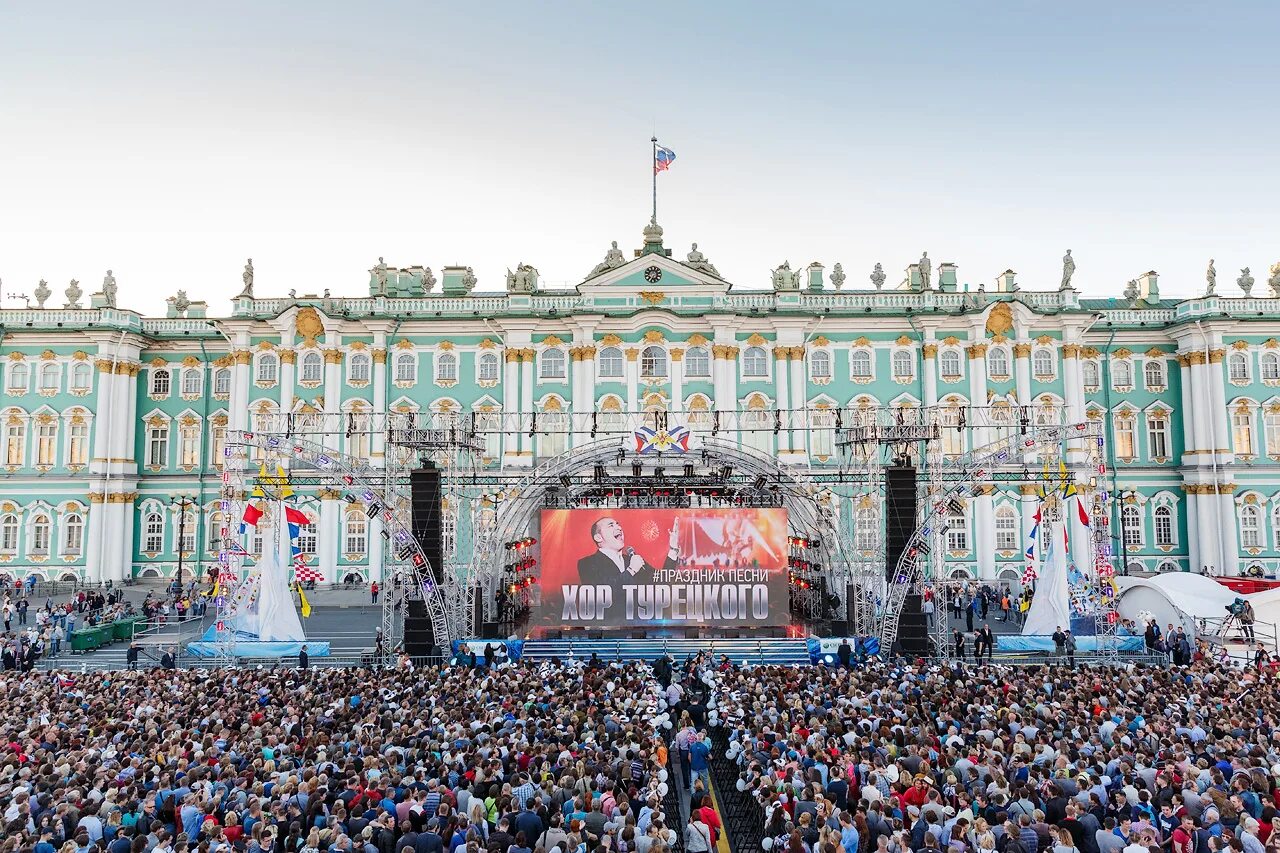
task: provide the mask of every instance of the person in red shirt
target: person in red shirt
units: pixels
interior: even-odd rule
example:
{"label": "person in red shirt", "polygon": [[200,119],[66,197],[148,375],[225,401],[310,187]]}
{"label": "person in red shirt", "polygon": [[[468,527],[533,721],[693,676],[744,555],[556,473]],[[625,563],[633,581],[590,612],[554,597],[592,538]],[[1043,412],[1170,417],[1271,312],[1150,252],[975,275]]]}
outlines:
{"label": "person in red shirt", "polygon": [[711,795],[704,795],[702,799],[702,804],[698,811],[699,819],[711,829],[713,846],[718,839],[721,829],[721,821],[716,810],[713,805]]}
{"label": "person in red shirt", "polygon": [[913,785],[907,790],[903,796],[903,800],[907,806],[913,805],[921,808],[927,801],[928,797],[928,784],[926,778],[921,774],[917,774],[914,778]]}
{"label": "person in red shirt", "polygon": [[1178,828],[1173,831],[1171,853],[1194,853],[1194,821],[1190,816],[1184,815]]}

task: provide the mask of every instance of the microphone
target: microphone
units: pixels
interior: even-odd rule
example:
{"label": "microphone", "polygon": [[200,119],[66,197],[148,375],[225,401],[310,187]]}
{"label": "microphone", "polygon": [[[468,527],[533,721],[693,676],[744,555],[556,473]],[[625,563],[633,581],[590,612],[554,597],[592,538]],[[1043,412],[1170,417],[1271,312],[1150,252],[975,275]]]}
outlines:
{"label": "microphone", "polygon": [[636,554],[634,547],[628,546],[624,548],[622,553],[626,561],[629,563],[631,559]]}

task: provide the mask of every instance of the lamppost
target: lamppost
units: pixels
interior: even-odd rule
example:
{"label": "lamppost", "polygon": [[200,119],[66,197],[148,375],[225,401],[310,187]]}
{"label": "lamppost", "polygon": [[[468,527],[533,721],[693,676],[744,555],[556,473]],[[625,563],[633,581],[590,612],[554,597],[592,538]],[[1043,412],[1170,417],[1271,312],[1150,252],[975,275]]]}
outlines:
{"label": "lamppost", "polygon": [[185,525],[187,509],[195,505],[195,499],[185,494],[172,493],[170,504],[177,507],[179,512],[178,525],[177,558],[178,558],[176,579],[178,587],[178,593],[181,594],[183,586],[183,553],[185,541]]}

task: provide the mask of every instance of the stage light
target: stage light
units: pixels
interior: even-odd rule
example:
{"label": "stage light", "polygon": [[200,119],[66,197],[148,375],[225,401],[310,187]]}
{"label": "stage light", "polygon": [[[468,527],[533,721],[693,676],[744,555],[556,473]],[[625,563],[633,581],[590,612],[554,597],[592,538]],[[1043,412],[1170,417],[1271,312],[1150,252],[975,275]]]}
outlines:
{"label": "stage light", "polygon": [[694,465],[690,463],[686,463],[683,467],[683,476],[687,479],[692,479],[694,476]]}
{"label": "stage light", "polygon": [[359,499],[355,495],[347,493],[342,497],[347,503],[351,504],[355,504]]}
{"label": "stage light", "polygon": [[643,472],[643,468],[641,463],[637,461],[632,463],[631,469],[633,477],[637,478],[641,477]]}
{"label": "stage light", "polygon": [[606,478],[606,470],[604,465],[597,463],[594,467],[593,477],[596,483],[600,483],[604,482]]}
{"label": "stage light", "polygon": [[753,486],[756,491],[763,491],[767,486],[767,477],[762,474],[755,479]]}
{"label": "stage light", "polygon": [[560,483],[566,488],[570,488],[572,485],[572,479],[567,475],[562,474],[559,478]]}

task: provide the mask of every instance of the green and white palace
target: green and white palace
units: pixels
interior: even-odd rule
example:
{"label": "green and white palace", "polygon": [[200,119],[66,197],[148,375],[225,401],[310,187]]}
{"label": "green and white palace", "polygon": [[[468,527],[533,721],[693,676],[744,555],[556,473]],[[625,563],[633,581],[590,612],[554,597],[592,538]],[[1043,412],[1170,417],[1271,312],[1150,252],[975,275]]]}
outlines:
{"label": "green and white palace", "polygon": [[[1216,295],[1216,272],[1177,289],[1205,295],[1180,301],[1163,298],[1155,271],[1116,286],[1113,298],[1083,298],[1070,281],[1075,263],[1066,257],[1062,281],[1021,283],[1013,270],[965,284],[956,265],[922,258],[899,275],[818,264],[777,267],[770,280],[728,283],[696,246],[686,254],[665,248],[662,228],[650,221],[641,248],[625,255],[615,245],[575,288],[543,290],[534,267],[522,264],[488,288],[466,267],[374,266],[366,298],[256,294],[251,262],[228,314],[217,316],[179,291],[165,316],[149,318],[119,306],[111,274],[84,307],[76,281],[49,307],[51,289],[41,281],[33,308],[0,311],[4,488],[0,500],[0,573],[98,581],[174,575],[181,549],[184,571],[203,573],[217,557],[222,459],[227,433],[280,413],[348,415],[354,423],[387,411],[430,412],[443,420],[477,412],[481,423],[521,425],[486,433],[484,466],[525,470],[590,438],[570,422],[593,413],[598,433],[629,431],[633,418],[658,411],[695,431],[711,429],[726,412],[730,436],[805,470],[839,466],[836,430],[840,410],[932,406],[959,424],[1008,429],[1029,416],[1039,423],[1104,422],[1106,472],[1081,471],[1080,486],[1116,496],[1123,569],[1133,572],[1202,571],[1275,575],[1280,561],[1280,272],[1273,272],[1264,298],[1252,296],[1253,277],[1244,271],[1228,296]],[[945,533],[951,574],[1016,580],[1021,574],[1035,486],[996,482],[977,490]],[[304,487],[303,507],[314,523],[303,534],[303,550],[326,578],[382,578],[382,537],[330,487]],[[879,502],[863,499],[844,508],[858,549],[875,549],[882,534]],[[334,439],[336,451],[384,459],[383,437],[358,430]],[[977,428],[943,430],[944,453],[957,453],[980,438]]]}

